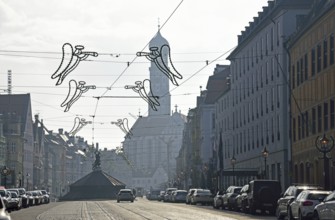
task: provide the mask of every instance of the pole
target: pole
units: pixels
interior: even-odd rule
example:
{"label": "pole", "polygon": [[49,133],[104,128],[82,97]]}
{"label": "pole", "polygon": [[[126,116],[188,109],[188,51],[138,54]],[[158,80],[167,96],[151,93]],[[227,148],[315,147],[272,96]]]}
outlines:
{"label": "pole", "polygon": [[233,184],[235,187],[235,168],[234,170],[235,165],[233,163],[232,167],[233,165]]}
{"label": "pole", "polygon": [[264,169],[264,178],[267,179],[267,159],[268,158],[264,157],[265,168]]}

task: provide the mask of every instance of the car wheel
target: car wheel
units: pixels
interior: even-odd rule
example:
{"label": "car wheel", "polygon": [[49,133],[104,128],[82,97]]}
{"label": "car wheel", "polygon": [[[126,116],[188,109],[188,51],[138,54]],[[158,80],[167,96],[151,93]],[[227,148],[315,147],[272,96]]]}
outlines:
{"label": "car wheel", "polygon": [[134,201],[135,200],[131,200],[132,204]]}
{"label": "car wheel", "polygon": [[284,219],[283,218],[282,214],[281,216],[280,213],[279,207],[277,207],[276,212],[276,216],[278,220]]}
{"label": "car wheel", "polygon": [[313,218],[311,219],[315,220],[319,220],[319,216],[317,211],[314,211],[313,216]]}
{"label": "car wheel", "polygon": [[252,203],[249,205],[249,210],[250,214],[254,215],[256,212],[256,210]]}
{"label": "car wheel", "polygon": [[287,214],[288,220],[294,220],[294,217],[293,219],[291,208],[289,207],[287,211]]}
{"label": "car wheel", "polygon": [[300,210],[299,209],[299,214],[298,219],[301,220],[305,220],[305,218],[302,214]]}
{"label": "car wheel", "polygon": [[121,201],[117,200],[117,204],[118,203]]}

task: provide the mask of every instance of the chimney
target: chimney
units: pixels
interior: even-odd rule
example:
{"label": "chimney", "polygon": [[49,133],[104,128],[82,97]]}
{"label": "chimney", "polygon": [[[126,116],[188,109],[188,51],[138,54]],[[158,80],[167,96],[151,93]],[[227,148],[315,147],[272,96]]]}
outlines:
{"label": "chimney", "polygon": [[63,134],[63,129],[61,128],[58,129],[59,134]]}

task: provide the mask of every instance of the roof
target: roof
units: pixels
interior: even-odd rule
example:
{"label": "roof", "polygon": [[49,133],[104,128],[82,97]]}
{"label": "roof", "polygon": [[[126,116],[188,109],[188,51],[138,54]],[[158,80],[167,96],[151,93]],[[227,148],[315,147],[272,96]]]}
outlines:
{"label": "roof", "polygon": [[149,43],[149,47],[156,47],[160,48],[163,45],[169,45],[168,41],[163,37],[162,36],[159,30],[156,35],[153,37]]}
{"label": "roof", "polygon": [[[163,134],[166,129],[171,129],[171,126],[176,128],[180,126],[184,127],[184,125],[186,118],[182,115],[178,113],[174,113],[172,116],[168,115],[164,116],[165,115],[157,116],[141,117],[137,119],[137,120],[134,124],[131,129],[132,135],[130,138],[134,137],[153,136],[159,135]],[[180,115],[180,117],[177,116]]]}
{"label": "roof", "polygon": [[219,71],[215,71],[213,76],[209,76],[209,77],[206,88],[207,90],[205,101],[206,104],[214,104],[217,99],[228,89],[229,89],[229,81],[230,69],[229,65],[222,65],[222,67]]}

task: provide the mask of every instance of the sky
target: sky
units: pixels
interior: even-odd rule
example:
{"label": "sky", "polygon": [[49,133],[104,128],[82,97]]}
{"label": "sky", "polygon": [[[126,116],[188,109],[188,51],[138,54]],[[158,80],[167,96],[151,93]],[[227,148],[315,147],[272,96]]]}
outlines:
{"label": "sky", "polygon": [[[137,57],[136,53],[141,51],[149,52],[148,43],[157,34],[159,24],[161,34],[169,43],[172,62],[175,68],[183,77],[177,86],[170,83],[171,110],[175,110],[175,105],[182,114],[187,115],[189,108],[196,108],[196,98],[201,90],[205,90],[208,78],[212,74],[217,64],[229,64],[226,58],[237,45],[237,37],[267,4],[266,0],[123,0],[13,0],[0,0],[0,94],[7,94],[7,71],[12,70],[12,94],[30,94],[33,115],[37,114],[49,130],[57,131],[60,127],[69,133],[75,126],[75,120],[81,119],[89,122],[75,134],[83,137],[91,144],[99,143],[100,148],[113,149],[120,146],[125,136],[119,127],[111,123],[126,117],[130,128],[139,116],[148,116],[148,105],[143,99],[133,97],[139,95],[130,90],[125,90],[124,85],[132,85],[149,77],[150,62],[144,57]],[[60,85],[56,85],[58,78],[51,78],[62,62],[66,63],[62,52],[63,44],[66,49],[80,45],[84,46],[83,52],[98,52],[98,56],[89,56],[68,73]],[[69,82],[80,84],[89,87],[72,105],[61,105],[69,97]]]}

